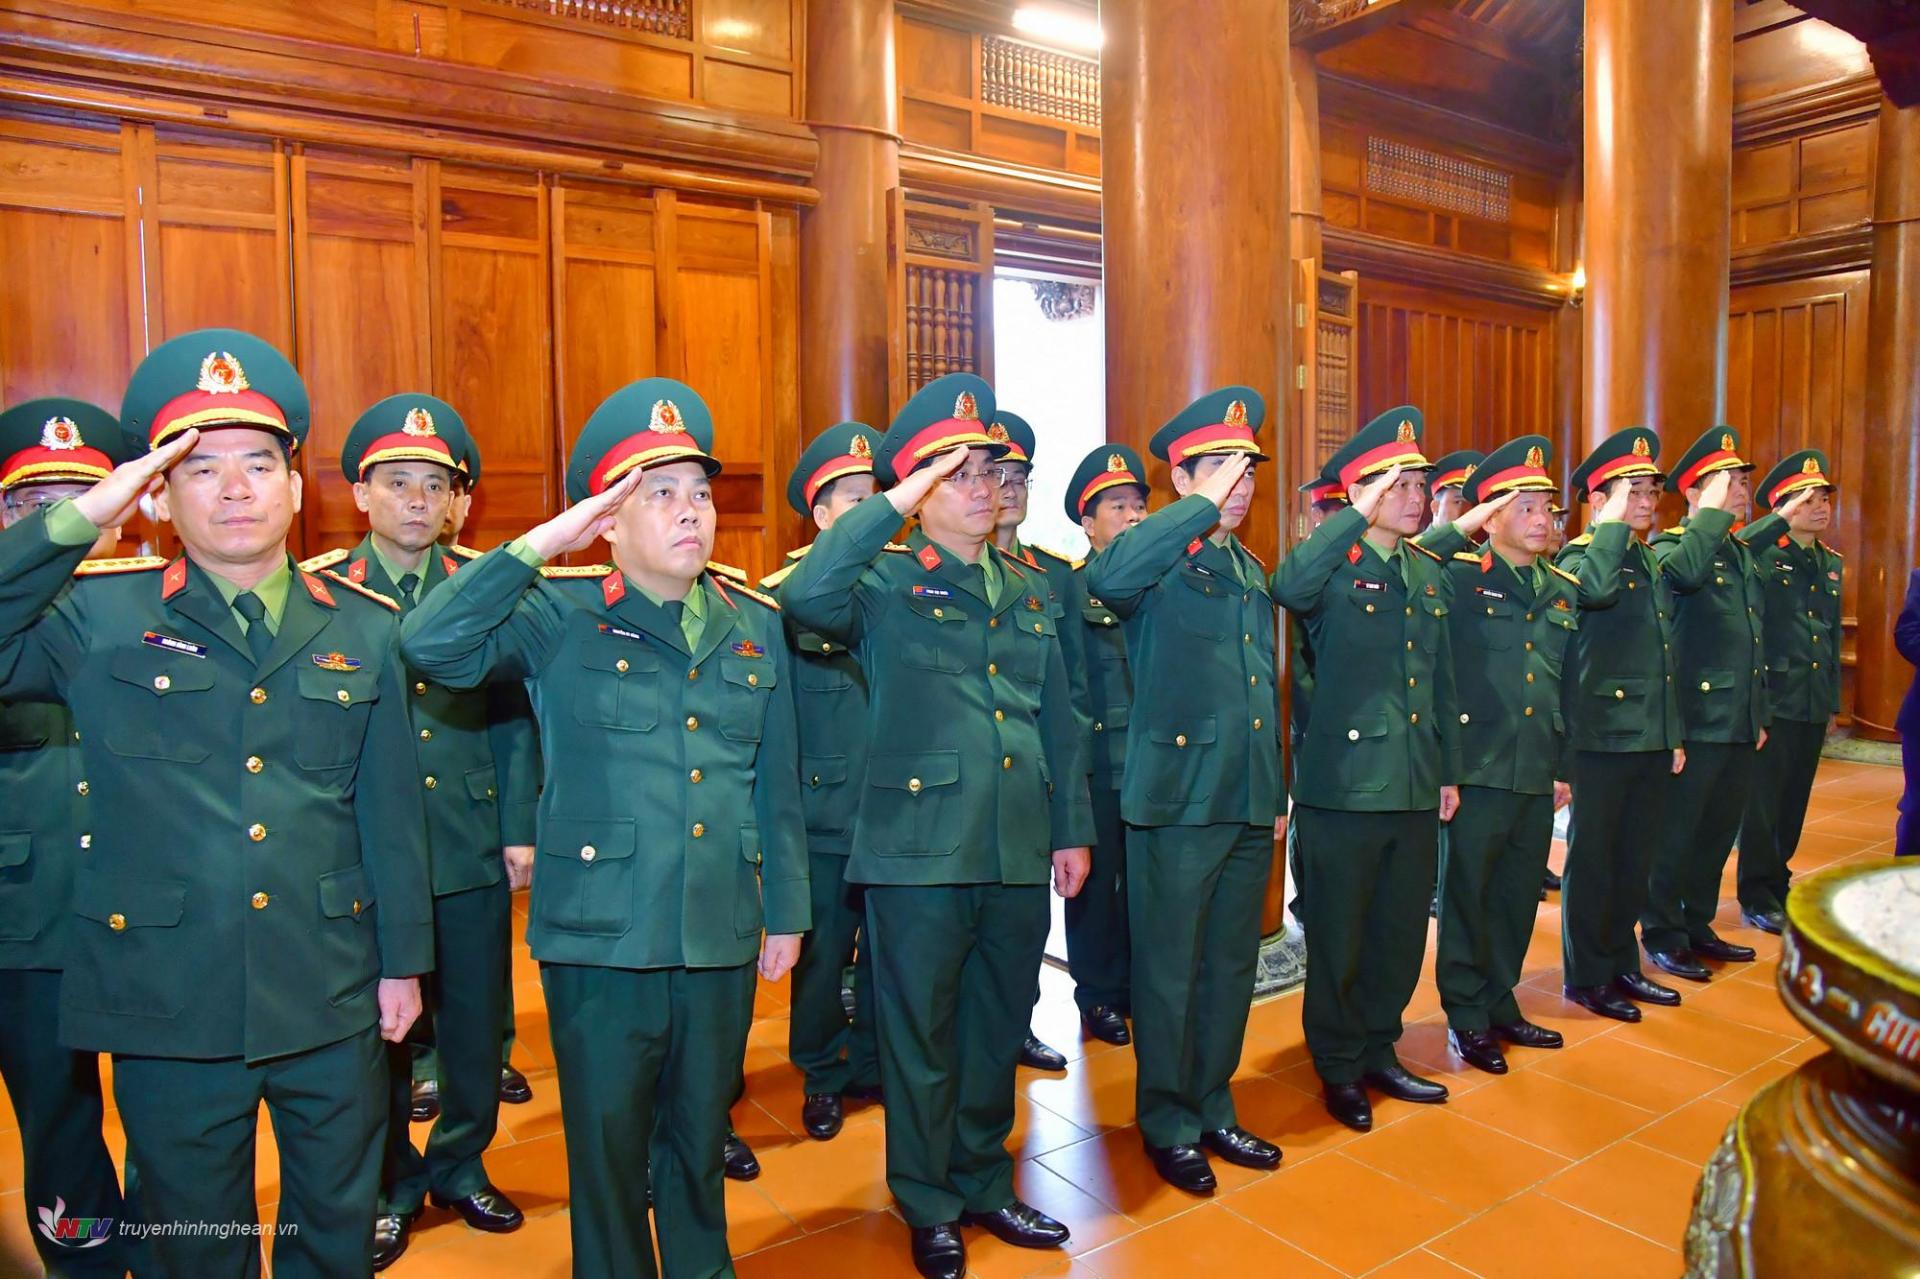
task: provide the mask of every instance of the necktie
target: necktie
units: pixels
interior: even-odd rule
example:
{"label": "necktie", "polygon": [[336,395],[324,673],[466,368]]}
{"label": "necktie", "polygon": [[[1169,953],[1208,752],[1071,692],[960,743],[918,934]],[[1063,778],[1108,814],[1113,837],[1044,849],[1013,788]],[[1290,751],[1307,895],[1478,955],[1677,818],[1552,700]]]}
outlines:
{"label": "necktie", "polygon": [[266,608],[262,600],[251,591],[242,591],[236,595],[233,601],[233,607],[246,622],[246,639],[249,651],[257,664],[262,663],[272,647],[273,639],[266,624]]}
{"label": "necktie", "polygon": [[402,613],[409,612],[416,602],[415,594],[420,582],[419,574],[410,572],[401,576],[396,584],[401,594]]}

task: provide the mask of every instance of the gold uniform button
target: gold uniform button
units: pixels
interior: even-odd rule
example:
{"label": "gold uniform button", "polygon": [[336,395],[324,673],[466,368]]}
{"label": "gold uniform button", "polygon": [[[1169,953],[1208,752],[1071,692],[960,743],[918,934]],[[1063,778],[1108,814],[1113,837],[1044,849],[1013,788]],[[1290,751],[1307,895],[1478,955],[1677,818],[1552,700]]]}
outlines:
{"label": "gold uniform button", "polygon": [[700,768],[695,768],[690,771],[689,776],[690,782],[694,784],[700,783],[703,779],[703,772]]}
{"label": "gold uniform button", "polygon": [[428,685],[424,682],[416,682],[413,690],[416,695],[425,695]]}
{"label": "gold uniform button", "polygon": [[1414,647],[1413,642],[1409,640],[1405,645],[1407,651],[1412,651]]}
{"label": "gold uniform button", "polygon": [[336,699],[343,704],[351,701],[351,693],[345,689],[340,689],[336,691]]}
{"label": "gold uniform button", "polygon": [[589,844],[582,847],[579,854],[582,861],[590,863],[594,860],[597,855],[597,850],[593,845]]}
{"label": "gold uniform button", "polygon": [[1365,612],[1370,614],[1375,612],[1375,606],[1371,603],[1365,604]]}
{"label": "gold uniform button", "polygon": [[1012,766],[1013,761],[1011,756],[1004,756],[1002,762],[1003,770],[1010,770]]}
{"label": "gold uniform button", "polygon": [[990,628],[997,628],[1000,623],[1000,619],[996,617],[994,618],[990,618],[988,623]]}
{"label": "gold uniform button", "polygon": [[77,793],[82,796],[87,796],[90,792],[90,785],[86,780],[82,780],[77,783],[76,788]]}
{"label": "gold uniform button", "polygon": [[1004,721],[1005,717],[1003,710],[996,708],[994,712],[994,717],[997,722]]}
{"label": "gold uniform button", "polygon": [[1614,695],[1617,700],[1624,700],[1624,689],[1616,689]]}
{"label": "gold uniform button", "polygon": [[937,619],[944,619],[944,608],[936,607],[933,611],[933,616]]}
{"label": "gold uniform button", "polygon": [[833,647],[831,643],[822,641],[821,650],[822,655],[831,653]]}
{"label": "gold uniform button", "polygon": [[248,828],[247,833],[252,842],[260,842],[264,840],[267,834],[267,829],[263,824],[255,823]]}
{"label": "gold uniform button", "polygon": [[616,661],[615,668],[617,673],[623,674],[628,672],[630,668],[630,664],[628,659],[622,658]]}
{"label": "gold uniform button", "polygon": [[686,718],[685,723],[687,730],[692,731],[697,730],[699,723],[697,716],[690,715]]}
{"label": "gold uniform button", "polygon": [[262,688],[256,687],[251,690],[249,695],[252,703],[256,705],[264,704],[267,700],[267,692]]}
{"label": "gold uniform button", "polygon": [[1637,589],[1637,583],[1629,581],[1627,585],[1629,590]]}
{"label": "gold uniform button", "polygon": [[1725,580],[1723,576],[1719,576],[1717,575],[1715,579],[1715,584],[1724,584]]}
{"label": "gold uniform button", "polygon": [[1709,692],[1711,688],[1710,682],[1706,681],[1702,681],[1699,686],[1701,692]]}
{"label": "gold uniform button", "polygon": [[705,828],[703,823],[695,822],[690,831],[692,838],[698,839],[704,836]]}
{"label": "gold uniform button", "polygon": [[351,909],[353,914],[357,917],[362,911],[363,908],[361,900],[355,899],[352,903]]}
{"label": "gold uniform button", "polygon": [[1253,721],[1253,729],[1257,731],[1262,728],[1262,720],[1257,717]]}
{"label": "gold uniform button", "polygon": [[1486,611],[1487,615],[1491,616],[1495,614],[1495,609],[1491,606],[1487,606]]}
{"label": "gold uniform button", "polygon": [[1813,634],[1811,637],[1812,642],[1817,643],[1821,640],[1818,634]]}
{"label": "gold uniform button", "polygon": [[127,925],[124,915],[117,912],[110,914],[107,922],[110,929],[116,932],[124,931]]}
{"label": "gold uniform button", "polygon": [[1409,677],[1406,684],[1411,688],[1417,686],[1417,679],[1414,677]]}
{"label": "gold uniform button", "polygon": [[437,786],[437,778],[432,775],[427,775],[424,779],[424,785],[427,790],[434,790]]}
{"label": "gold uniform button", "polygon": [[1243,633],[1243,639],[1245,643],[1252,643],[1252,638],[1250,633]]}
{"label": "gold uniform button", "polygon": [[1419,716],[1417,712],[1410,713],[1410,724],[1417,725],[1419,721]]}
{"label": "gold uniform button", "polygon": [[1414,609],[1409,605],[1405,610],[1406,615],[1410,617],[1414,614]]}
{"label": "gold uniform button", "polygon": [[997,675],[998,671],[997,663],[990,662],[987,668],[989,675]]}
{"label": "gold uniform button", "polygon": [[1359,740],[1360,735],[1358,729],[1350,729],[1347,735],[1349,742],[1354,742]]}
{"label": "gold uniform button", "polygon": [[1820,664],[1817,662],[1812,662],[1812,669],[1819,669]]}
{"label": "gold uniform button", "polygon": [[155,677],[152,682],[153,686],[156,690],[165,691],[170,688],[171,681],[169,676],[163,674]]}
{"label": "gold uniform button", "polygon": [[1249,682],[1250,686],[1257,686],[1258,680],[1257,676],[1249,676]]}
{"label": "gold uniform button", "polygon": [[1104,732],[1104,723],[1102,722],[1096,721],[1093,727],[1095,732]]}
{"label": "gold uniform button", "polygon": [[1177,747],[1184,748],[1188,741],[1187,735],[1183,734],[1176,735],[1175,743]]}
{"label": "gold uniform button", "polygon": [[1035,634],[1044,634],[1044,627],[1042,623],[1036,622],[1033,628]]}
{"label": "gold uniform button", "polygon": [[1102,620],[1102,624],[1112,624],[1114,620],[1111,615],[1103,615]]}
{"label": "gold uniform button", "polygon": [[1459,722],[1464,725],[1470,723],[1470,715],[1467,713],[1461,713],[1459,717]]}
{"label": "gold uniform button", "polygon": [[1532,651],[1534,648],[1534,644],[1530,641],[1524,642],[1524,651]]}
{"label": "gold uniform button", "polygon": [[749,687],[757,687],[759,682],[756,673],[749,673],[747,680]]}
{"label": "gold uniform button", "polygon": [[917,795],[923,787],[922,781],[917,777],[911,777],[907,785],[907,788],[911,794]]}
{"label": "gold uniform button", "polygon": [[1534,709],[1530,706],[1524,709],[1524,715],[1527,717],[1531,717],[1534,713]]}
{"label": "gold uniform button", "polygon": [[419,734],[420,740],[424,742],[432,740],[432,729],[422,729]]}
{"label": "gold uniform button", "polygon": [[1530,683],[1535,682],[1535,675],[1531,672],[1527,672],[1525,675],[1525,682]]}
{"label": "gold uniform button", "polygon": [[251,896],[251,904],[254,909],[259,910],[263,909],[270,903],[270,898],[268,894],[263,891],[258,891]]}
{"label": "gold uniform button", "polygon": [[697,668],[688,670],[687,677],[689,681],[695,681],[699,676],[699,672]]}

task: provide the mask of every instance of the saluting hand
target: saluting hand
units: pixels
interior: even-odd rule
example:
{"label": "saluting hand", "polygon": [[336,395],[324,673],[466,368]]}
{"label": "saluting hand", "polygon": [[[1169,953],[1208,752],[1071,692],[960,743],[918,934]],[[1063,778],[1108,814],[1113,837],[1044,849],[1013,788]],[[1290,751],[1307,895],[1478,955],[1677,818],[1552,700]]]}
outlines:
{"label": "saluting hand", "polygon": [[1352,508],[1363,516],[1370,527],[1375,523],[1386,493],[1393,488],[1404,468],[1396,463],[1379,482],[1368,484],[1362,492],[1352,496]]}
{"label": "saluting hand", "polygon": [[1603,503],[1597,518],[1597,522],[1625,520],[1628,503],[1632,495],[1632,486],[1629,480],[1621,479],[1614,482]]}
{"label": "saluting hand", "polygon": [[970,446],[963,444],[955,446],[886,491],[884,495],[903,519],[912,516],[933,492],[936,485],[965,465],[970,455]]}
{"label": "saluting hand", "polygon": [[773,935],[769,934],[764,939],[758,966],[759,975],[765,980],[772,982],[785,977],[798,960],[801,944],[801,936],[796,934]]}
{"label": "saluting hand", "polygon": [[1723,511],[1729,509],[1729,497],[1732,475],[1732,470],[1721,470],[1708,477],[1703,487],[1700,503],[1702,509]]}
{"label": "saluting hand", "polygon": [[1073,898],[1080,892],[1090,872],[1091,852],[1087,845],[1056,850],[1052,853],[1053,885],[1056,892],[1061,898]]}
{"label": "saluting hand", "polygon": [[1496,498],[1481,502],[1468,510],[1453,521],[1457,529],[1470,537],[1482,529],[1491,515],[1511,504],[1519,496],[1519,490],[1510,490]]}
{"label": "saluting hand", "polygon": [[1252,463],[1251,457],[1243,452],[1228,457],[1204,479],[1196,481],[1193,492],[1208,499],[1218,508],[1224,508],[1234,488],[1247,472]]}
{"label": "saluting hand", "polygon": [[1807,503],[1818,490],[1810,487],[1802,489],[1789,496],[1785,501],[1775,508],[1775,513],[1784,519],[1791,521],[1792,516],[1803,506]]}
{"label": "saluting hand", "polygon": [[587,547],[611,529],[620,506],[638,485],[643,471],[636,469],[609,488],[567,508],[562,513],[529,531],[525,536],[528,547],[536,554],[547,560]]}
{"label": "saluting hand", "polygon": [[159,448],[119,465],[103,480],[72,500],[74,508],[99,528],[119,527],[128,522],[136,511],[141,497],[158,491],[163,484],[165,472],[197,442],[200,432],[189,429]]}
{"label": "saluting hand", "polygon": [[416,977],[395,979],[383,978],[378,981],[377,994],[381,1038],[390,1043],[400,1043],[423,1009],[419,982]]}

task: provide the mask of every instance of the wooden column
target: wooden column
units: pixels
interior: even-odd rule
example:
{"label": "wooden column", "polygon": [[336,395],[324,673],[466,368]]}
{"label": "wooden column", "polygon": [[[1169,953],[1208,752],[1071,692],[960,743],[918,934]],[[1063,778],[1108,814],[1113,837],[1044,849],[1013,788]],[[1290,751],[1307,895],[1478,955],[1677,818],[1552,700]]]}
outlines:
{"label": "wooden column", "polygon": [[1585,12],[1584,138],[1587,282],[1583,369],[1588,444],[1629,425],[1649,425],[1661,433],[1673,457],[1702,430],[1723,420],[1729,283],[1731,138],[1731,5],[1707,0],[1588,0]]}
{"label": "wooden column", "polygon": [[1846,570],[1858,577],[1858,624],[1856,636],[1855,727],[1865,735],[1895,741],[1892,724],[1915,672],[1894,648],[1891,631],[1904,599],[1910,569],[1920,566],[1920,426],[1920,293],[1920,107],[1900,109],[1884,98],[1881,105],[1872,237],[1872,263],[1867,348],[1865,449],[1840,477],[1839,511],[1858,510],[1861,557]]}
{"label": "wooden column", "polygon": [[[1318,89],[1315,56],[1310,50],[1295,48],[1289,50],[1288,113],[1288,149],[1289,253],[1294,262],[1311,261],[1317,269],[1323,259],[1322,236],[1324,222]],[[1313,298],[1296,299],[1308,303],[1310,317]]]}
{"label": "wooden column", "polygon": [[850,418],[884,429],[888,421],[888,192],[899,185],[894,3],[890,0],[811,0],[807,6],[807,114],[820,142],[814,181],[820,202],[802,216],[800,238],[800,377],[803,444],[826,427]]}

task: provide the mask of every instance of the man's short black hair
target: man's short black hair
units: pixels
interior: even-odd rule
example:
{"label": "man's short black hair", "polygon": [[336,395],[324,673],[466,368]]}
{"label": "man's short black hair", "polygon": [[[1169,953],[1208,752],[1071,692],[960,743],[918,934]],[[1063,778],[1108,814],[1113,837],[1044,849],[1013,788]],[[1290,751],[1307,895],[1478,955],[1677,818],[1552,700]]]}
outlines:
{"label": "man's short black hair", "polygon": [[[1096,494],[1082,509],[1082,519],[1097,515],[1103,501],[1131,490],[1137,493],[1142,501],[1148,500],[1148,494],[1144,485],[1134,484],[1115,485]],[[1182,466],[1188,465],[1182,462]]]}

